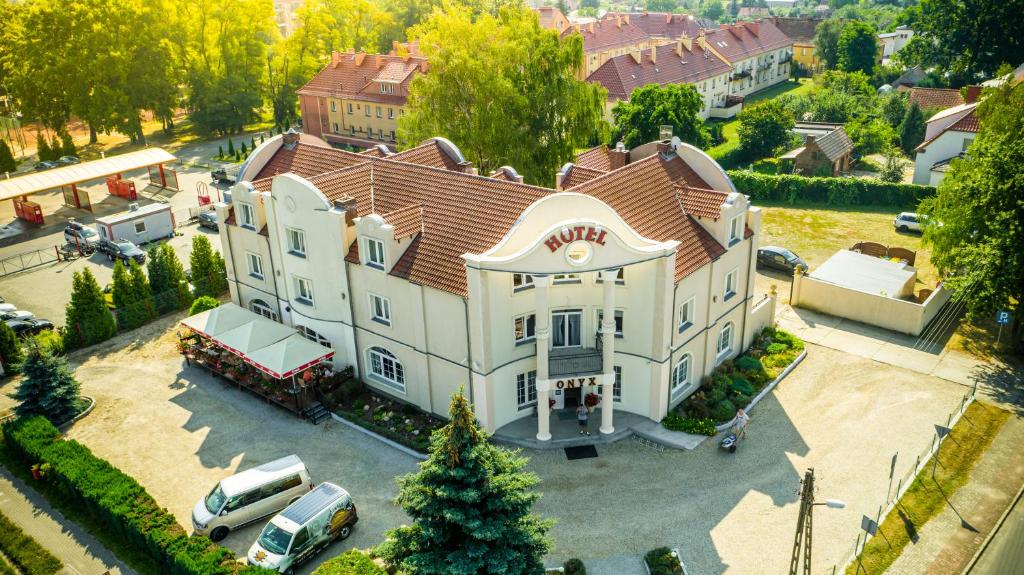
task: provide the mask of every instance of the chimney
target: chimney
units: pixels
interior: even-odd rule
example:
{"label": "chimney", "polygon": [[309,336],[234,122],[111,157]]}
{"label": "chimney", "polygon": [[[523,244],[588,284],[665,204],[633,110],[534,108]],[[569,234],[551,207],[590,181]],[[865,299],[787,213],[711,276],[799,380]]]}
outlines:
{"label": "chimney", "polygon": [[629,14],[624,14],[623,16],[623,20],[626,25],[629,25],[630,21],[629,20]]}
{"label": "chimney", "polygon": [[621,29],[622,25],[622,21],[620,17],[616,15],[615,18],[615,23],[617,28],[620,29]]}
{"label": "chimney", "polygon": [[651,49],[651,60],[652,64],[656,64],[657,54],[657,46],[653,46]]}
{"label": "chimney", "polygon": [[392,40],[392,45],[391,54],[393,55],[397,55],[400,43],[396,40]]}
{"label": "chimney", "polygon": [[973,103],[977,102],[980,96],[982,91],[982,87],[977,85],[972,85],[966,87],[964,99],[965,99],[965,103]]}
{"label": "chimney", "polygon": [[669,153],[673,152],[671,141],[659,141],[657,144],[657,151],[660,153]]}
{"label": "chimney", "polygon": [[384,66],[386,59],[385,55],[381,54],[374,54],[375,61],[375,65],[376,69],[380,69]]}
{"label": "chimney", "polygon": [[331,63],[332,67],[336,68],[340,63],[342,54],[336,51],[332,51],[331,59]]}
{"label": "chimney", "polygon": [[805,147],[815,143],[816,139],[816,135],[808,134],[805,139],[804,143]]}
{"label": "chimney", "polygon": [[642,54],[640,50],[638,49],[631,49],[630,54],[634,60],[637,64],[640,64],[642,60]]}
{"label": "chimney", "polygon": [[621,141],[616,144],[616,147],[608,152],[610,162],[610,166],[612,170],[625,166],[628,162],[629,152],[625,149],[624,142]]}
{"label": "chimney", "polygon": [[672,22],[673,19],[673,15],[670,13],[665,14],[665,17],[666,15],[665,21],[667,24]]}
{"label": "chimney", "polygon": [[363,62],[366,56],[365,52],[359,51],[361,52],[356,53],[355,56],[355,66],[361,66],[362,62]]}
{"label": "chimney", "polygon": [[468,161],[464,161],[459,164],[459,170],[463,173],[474,175],[478,173],[476,168],[471,164],[473,163]]}
{"label": "chimney", "polygon": [[282,135],[283,146],[287,149],[293,149],[298,142],[300,138],[300,134],[293,129],[295,128],[291,128],[286,132]]}
{"label": "chimney", "polygon": [[[683,47],[688,51],[692,52],[693,50],[692,39],[684,35],[680,40]],[[680,54],[682,56],[681,51]]]}

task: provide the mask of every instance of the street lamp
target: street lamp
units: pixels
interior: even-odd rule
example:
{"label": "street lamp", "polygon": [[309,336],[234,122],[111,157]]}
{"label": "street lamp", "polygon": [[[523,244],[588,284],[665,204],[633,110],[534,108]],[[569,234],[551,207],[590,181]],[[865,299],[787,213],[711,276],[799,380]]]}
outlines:
{"label": "street lamp", "polygon": [[[820,502],[814,501],[814,469],[809,467],[801,484],[800,510],[789,571],[790,575],[797,575],[799,571],[806,575],[811,575],[811,555],[813,507],[822,505],[835,509],[843,509],[846,505],[842,500],[830,499]],[[803,564],[801,570],[801,554],[803,559]]]}

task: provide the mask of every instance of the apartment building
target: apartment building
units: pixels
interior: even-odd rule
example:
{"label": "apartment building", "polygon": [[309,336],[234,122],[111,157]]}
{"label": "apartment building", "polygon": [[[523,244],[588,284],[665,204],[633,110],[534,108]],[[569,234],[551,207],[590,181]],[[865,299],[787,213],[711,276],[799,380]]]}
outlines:
{"label": "apartment building", "polygon": [[404,111],[411,81],[418,75],[429,70],[426,58],[415,55],[415,51],[403,50],[404,54],[371,54],[350,51],[344,53],[334,52],[328,65],[298,91],[304,130],[309,134],[319,137],[330,143],[348,145],[360,148],[371,148],[381,144],[392,145],[397,142],[397,123]]}
{"label": "apartment building", "polygon": [[733,70],[730,80],[730,95],[742,97],[788,80],[790,76],[793,53],[793,41],[779,30],[769,19],[756,22],[746,22],[734,24],[722,24],[719,29],[707,34],[707,46],[732,66]]}
{"label": "apartment building", "polygon": [[712,117],[730,117],[738,112],[739,104],[729,99],[729,88],[732,66],[707,47],[706,37],[701,31],[696,38],[683,37],[671,44],[656,46],[643,50],[635,49],[624,55],[612,57],[586,79],[590,82],[598,83],[605,87],[608,93],[605,109],[606,120],[612,121],[611,111],[619,101],[628,101],[634,89],[650,84],[692,84],[703,99],[703,106],[699,114],[703,120]]}
{"label": "apartment building", "polygon": [[463,386],[471,397],[479,421],[490,432],[515,422],[537,440],[550,441],[552,411],[572,410],[588,392],[601,394],[600,431],[614,433],[617,413],[624,411],[657,420],[698,388],[704,376],[749,345],[756,331],[771,323],[775,298],[754,296],[754,269],[761,216],[710,157],[677,139],[645,145],[633,150],[594,148],[560,170],[557,190],[526,185],[511,166],[479,176],[454,145],[440,137],[395,155],[379,149],[361,155],[334,149],[315,136],[290,133],[267,140],[246,161],[228,204],[216,205],[232,301],[296,328],[308,338],[335,350],[335,367],[353,366],[359,377],[377,391],[443,416],[451,393]]}

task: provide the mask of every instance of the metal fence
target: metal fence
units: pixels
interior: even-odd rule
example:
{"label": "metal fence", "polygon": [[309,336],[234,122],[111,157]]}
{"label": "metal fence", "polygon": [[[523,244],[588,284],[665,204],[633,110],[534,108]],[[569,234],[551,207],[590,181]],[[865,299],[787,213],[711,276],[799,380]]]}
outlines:
{"label": "metal fence", "polygon": [[9,256],[0,259],[0,278],[13,274],[45,265],[55,262],[61,261],[62,257],[59,248],[55,246],[40,249],[32,250]]}
{"label": "metal fence", "polygon": [[832,575],[844,574],[850,565],[856,565],[855,574],[873,575],[860,562],[864,546],[878,532],[881,523],[896,506],[921,471],[927,468],[929,464],[936,466],[935,455],[941,447],[947,430],[952,429],[960,419],[968,407],[975,399],[977,391],[977,380],[974,385],[962,398],[958,406],[949,413],[944,423],[936,422],[935,431],[928,447],[915,456],[913,465],[900,477],[895,476],[896,463],[900,457],[899,453],[894,454],[891,462],[887,492],[873,519],[867,516],[861,518],[861,530],[854,545],[848,553],[844,554],[846,558],[842,564],[834,564],[828,572]]}

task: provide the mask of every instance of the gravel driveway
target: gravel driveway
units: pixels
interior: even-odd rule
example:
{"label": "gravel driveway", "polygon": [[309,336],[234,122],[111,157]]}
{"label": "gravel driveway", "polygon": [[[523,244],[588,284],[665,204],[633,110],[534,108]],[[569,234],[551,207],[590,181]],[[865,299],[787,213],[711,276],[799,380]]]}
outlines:
{"label": "gravel driveway", "polygon": [[[966,388],[949,382],[811,344],[806,361],[753,411],[749,437],[732,456],[717,449],[716,441],[707,441],[694,452],[656,451],[630,441],[598,447],[600,458],[568,462],[561,451],[532,452],[530,466],[542,479],[539,512],[558,521],[553,531],[556,546],[550,564],[577,556],[587,559],[639,554],[659,545],[679,546],[692,574],[785,572],[796,519],[796,490],[805,467],[816,467],[819,497],[845,500],[846,510],[823,509],[815,514],[814,572],[822,573],[851,549],[863,514],[874,514],[885,495],[891,453],[918,453],[930,440],[933,424],[958,405]],[[212,379],[199,370],[185,369],[174,349],[174,330],[167,319],[134,333],[135,340],[116,339],[77,368],[84,392],[99,399],[95,412],[75,425],[69,434],[137,479],[186,526],[192,506],[220,477],[293,452],[301,456],[317,480],[333,480],[352,491],[362,518],[352,537],[319,556],[322,560],[351,546],[366,547],[378,544],[385,530],[408,520],[391,502],[397,492],[394,476],[414,471],[417,461],[339,424],[313,426]],[[238,552],[245,552],[261,526],[252,526],[230,536],[224,542]],[[902,459],[897,467],[897,475],[914,462]]]}

